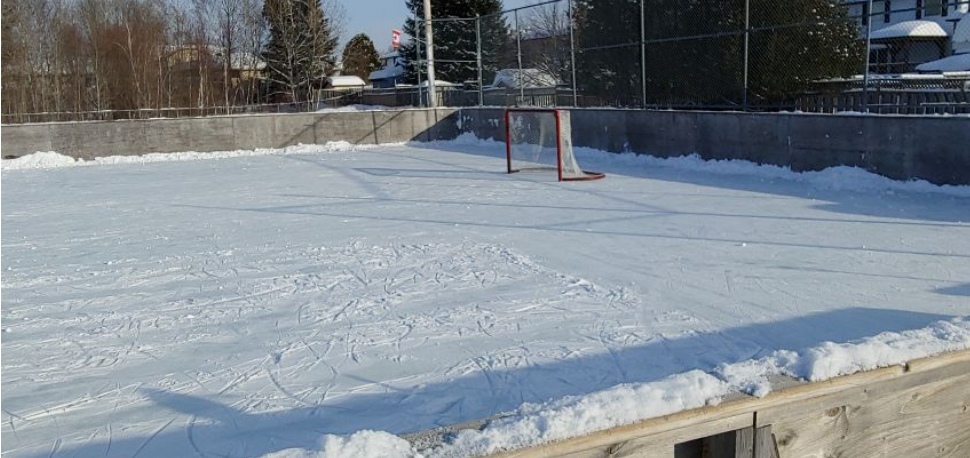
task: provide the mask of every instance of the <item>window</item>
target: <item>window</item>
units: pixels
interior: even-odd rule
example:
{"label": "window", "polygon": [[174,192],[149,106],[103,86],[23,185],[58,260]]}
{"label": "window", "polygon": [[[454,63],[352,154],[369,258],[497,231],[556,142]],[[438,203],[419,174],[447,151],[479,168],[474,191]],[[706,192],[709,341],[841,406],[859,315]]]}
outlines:
{"label": "window", "polygon": [[916,9],[915,13],[916,15],[916,19],[920,19],[923,17],[924,11],[924,0],[916,0]]}
{"label": "window", "polygon": [[871,14],[869,10],[869,6],[868,2],[862,4],[862,25],[868,25],[870,20]]}
{"label": "window", "polygon": [[883,17],[884,23],[890,23],[892,14],[892,0],[884,0],[884,6]]}
{"label": "window", "polygon": [[925,7],[925,16],[941,16],[943,13],[943,9],[945,0],[923,0]]}

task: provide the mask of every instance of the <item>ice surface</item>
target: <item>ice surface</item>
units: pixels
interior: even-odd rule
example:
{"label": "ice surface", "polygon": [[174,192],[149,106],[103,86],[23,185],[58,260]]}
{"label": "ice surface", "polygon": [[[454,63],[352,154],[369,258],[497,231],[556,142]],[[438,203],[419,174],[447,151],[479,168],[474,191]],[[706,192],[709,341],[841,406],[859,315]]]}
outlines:
{"label": "ice surface", "polygon": [[[893,182],[852,168],[805,174],[740,162],[705,162],[693,157],[666,160],[579,150],[581,163],[610,177],[596,183],[556,183],[554,177],[505,175],[504,146],[462,139],[457,142],[374,147],[306,146],[279,151],[187,154],[184,158],[226,157],[222,160],[170,161],[181,156],[103,159],[94,167],[14,170],[31,158],[3,162],[2,322],[3,454],[12,457],[86,457],[257,456],[278,452],[307,456],[367,453],[414,453],[395,435],[515,411],[483,436],[465,436],[441,456],[555,437],[579,420],[600,426],[713,401],[724,390],[768,390],[759,380],[773,370],[811,378],[850,372],[962,345],[970,304],[970,193],[967,188]],[[631,411],[615,412],[596,401],[622,400],[629,395],[655,400]],[[675,386],[698,387],[698,396],[679,398]],[[514,422],[543,428],[524,435]]]}

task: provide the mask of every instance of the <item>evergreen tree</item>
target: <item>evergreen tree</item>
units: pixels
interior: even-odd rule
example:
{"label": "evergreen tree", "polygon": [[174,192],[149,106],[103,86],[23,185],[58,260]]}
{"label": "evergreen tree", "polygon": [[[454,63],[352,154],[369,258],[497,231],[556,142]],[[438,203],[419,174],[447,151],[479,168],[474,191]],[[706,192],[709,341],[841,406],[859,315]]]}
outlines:
{"label": "evergreen tree", "polygon": [[[477,15],[481,15],[482,48],[486,69],[484,78],[487,85],[496,72],[508,59],[508,51],[511,39],[508,25],[501,13],[503,6],[502,0],[434,0],[432,11],[434,19],[449,18],[473,18]],[[467,63],[459,63],[435,62],[436,75],[438,79],[458,83],[477,80],[477,66],[475,62],[477,51],[476,28],[475,19],[464,21],[446,21],[434,23],[434,50],[436,60],[467,60]],[[421,40],[421,59],[426,59],[424,44],[424,25],[415,21],[415,17],[423,19],[424,15],[423,0],[406,0],[406,6],[412,14],[405,23],[403,32],[408,38],[399,49],[405,68],[405,80],[411,83],[417,83],[417,71],[414,61],[417,57],[416,36]]]}
{"label": "evergreen tree", "polygon": [[263,14],[269,27],[270,39],[262,57],[267,65],[267,78],[272,92],[276,94],[284,94],[292,101],[297,102],[310,100],[313,91],[334,68],[334,54],[338,43],[329,19],[318,0],[265,0]]}
{"label": "evergreen tree", "polygon": [[358,34],[349,41],[343,51],[343,70],[344,74],[358,76],[367,82],[370,73],[376,70],[380,64],[380,58],[371,39],[365,34]]}
{"label": "evergreen tree", "polygon": [[[684,105],[711,105],[736,106],[742,103],[744,64],[744,0],[693,1],[671,0],[645,0],[647,103],[665,106]],[[751,29],[749,51],[749,101],[753,104],[773,105],[783,103],[807,89],[809,84],[820,79],[849,76],[861,71],[865,45],[859,40],[857,24],[851,20],[845,5],[833,0],[802,0],[780,4],[775,0],[751,0]],[[639,0],[577,0],[577,15],[579,47],[594,49],[577,54],[578,81],[581,93],[598,97],[602,102],[638,106],[642,93],[641,74],[640,19],[638,14],[617,14],[618,11],[639,11]],[[624,42],[630,46],[613,47]]]}

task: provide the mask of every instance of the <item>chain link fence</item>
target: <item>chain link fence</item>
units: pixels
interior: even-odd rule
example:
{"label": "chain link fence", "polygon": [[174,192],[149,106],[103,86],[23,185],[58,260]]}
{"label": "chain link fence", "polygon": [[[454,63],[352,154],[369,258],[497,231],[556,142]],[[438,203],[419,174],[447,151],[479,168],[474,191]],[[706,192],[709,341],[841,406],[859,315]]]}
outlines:
{"label": "chain link fence", "polygon": [[[461,40],[435,41],[436,67],[448,83],[444,92],[475,92],[467,97],[441,97],[457,106],[558,106],[717,110],[908,113],[970,113],[970,69],[960,67],[970,49],[961,49],[952,41],[962,27],[970,29],[970,18],[960,23],[970,10],[970,0],[849,0],[721,0],[714,2],[670,0],[551,0],[489,16],[433,20],[436,36],[454,37],[455,27],[468,31]],[[476,78],[454,78],[454,66],[470,66],[462,75],[476,74]],[[428,64],[418,56],[419,68]]]}
{"label": "chain link fence", "polygon": [[[459,107],[480,106],[593,107],[651,109],[892,113],[897,114],[970,113],[970,0],[549,0],[487,16],[433,19],[437,106]],[[356,89],[352,91],[321,91],[318,103],[75,113],[36,113],[3,115],[3,123],[201,116],[242,113],[310,111],[356,104],[389,107],[429,105],[428,68],[423,20],[415,19],[417,35],[408,56],[408,86],[385,89]]]}

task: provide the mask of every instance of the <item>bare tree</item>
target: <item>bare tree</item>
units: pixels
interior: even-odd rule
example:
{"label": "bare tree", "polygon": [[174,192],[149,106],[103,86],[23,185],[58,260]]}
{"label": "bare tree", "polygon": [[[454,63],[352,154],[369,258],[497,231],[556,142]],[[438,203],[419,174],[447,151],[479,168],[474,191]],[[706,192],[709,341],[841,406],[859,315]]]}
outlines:
{"label": "bare tree", "polygon": [[217,40],[223,73],[222,77],[224,106],[228,107],[233,105],[234,91],[230,87],[232,83],[231,73],[234,69],[234,53],[237,47],[238,33],[240,26],[243,5],[240,0],[216,0],[215,8],[217,19]]}
{"label": "bare tree", "polygon": [[[138,109],[193,105],[198,107],[225,106],[252,101],[259,88],[257,73],[261,68],[260,58],[268,37],[262,0],[3,0],[2,5],[2,93],[4,114],[70,111],[92,111]],[[313,34],[324,35],[305,25],[303,31],[313,52],[328,53],[313,41]],[[35,119],[58,119],[52,115]],[[299,0],[294,3],[306,3],[313,0]]]}
{"label": "bare tree", "polygon": [[[539,70],[542,74],[555,77],[560,83],[569,79],[571,60],[570,56],[569,35],[571,25],[568,10],[565,4],[561,2],[541,4],[529,9],[522,28],[524,44],[524,67]],[[524,74],[518,78],[528,78]]]}

